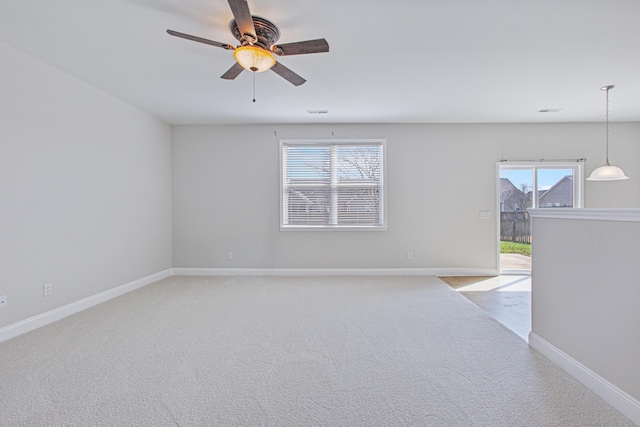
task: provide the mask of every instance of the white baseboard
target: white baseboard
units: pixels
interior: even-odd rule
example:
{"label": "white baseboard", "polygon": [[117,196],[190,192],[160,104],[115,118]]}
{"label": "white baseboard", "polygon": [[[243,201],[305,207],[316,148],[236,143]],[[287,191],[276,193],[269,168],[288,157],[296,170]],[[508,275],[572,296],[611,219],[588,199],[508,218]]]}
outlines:
{"label": "white baseboard", "polygon": [[66,317],[135,290],[157,281],[172,276],[172,270],[168,269],[163,271],[138,279],[128,283],[71,303],[66,305],[6,326],[0,329],[0,342],[4,341],[49,324]]}
{"label": "white baseboard", "polygon": [[173,268],[173,275],[192,276],[333,276],[337,275],[356,276],[363,276],[367,275],[372,276],[498,276],[498,269],[488,268]]}
{"label": "white baseboard", "polygon": [[568,355],[532,332],[529,333],[529,345],[568,373],[586,386],[607,402],[637,425],[640,425],[640,401],[631,396]]}

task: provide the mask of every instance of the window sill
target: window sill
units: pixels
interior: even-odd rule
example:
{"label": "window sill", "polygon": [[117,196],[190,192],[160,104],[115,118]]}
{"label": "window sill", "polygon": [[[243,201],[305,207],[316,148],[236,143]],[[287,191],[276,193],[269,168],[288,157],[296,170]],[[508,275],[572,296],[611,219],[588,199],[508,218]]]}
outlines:
{"label": "window sill", "polygon": [[345,226],[341,225],[333,226],[328,226],[324,225],[320,226],[300,225],[290,225],[286,226],[281,226],[279,231],[387,231],[387,226]]}

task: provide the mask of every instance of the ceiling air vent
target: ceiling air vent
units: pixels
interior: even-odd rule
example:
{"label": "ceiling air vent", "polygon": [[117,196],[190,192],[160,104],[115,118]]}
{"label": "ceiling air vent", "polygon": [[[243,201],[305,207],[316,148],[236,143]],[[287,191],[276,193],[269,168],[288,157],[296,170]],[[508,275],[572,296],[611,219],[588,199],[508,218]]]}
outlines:
{"label": "ceiling air vent", "polygon": [[319,114],[328,114],[328,110],[307,110],[308,113],[312,115]]}
{"label": "ceiling air vent", "polygon": [[541,113],[550,113],[548,112],[554,113],[558,112],[562,110],[562,108],[551,108],[547,109],[542,109],[538,111]]}

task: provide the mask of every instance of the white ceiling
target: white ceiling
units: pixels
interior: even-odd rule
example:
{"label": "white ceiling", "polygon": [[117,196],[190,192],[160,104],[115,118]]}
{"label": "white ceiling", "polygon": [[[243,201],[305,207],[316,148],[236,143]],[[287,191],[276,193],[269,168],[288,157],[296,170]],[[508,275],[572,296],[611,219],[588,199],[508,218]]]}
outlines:
{"label": "white ceiling", "polygon": [[[316,1],[284,0],[248,0],[251,13],[267,18],[280,27],[280,44],[324,37],[330,44],[330,53],[277,58],[285,65],[308,80],[297,88],[272,72],[256,74],[256,104],[252,102],[252,74],[245,71],[234,82],[218,78],[234,63],[233,52],[167,35],[166,28],[230,44],[238,44],[227,28],[232,16],[227,0],[0,0],[0,40],[28,54],[172,124],[271,123],[463,123],[604,121],[605,99],[599,88],[610,83],[617,86],[610,93],[611,121],[640,121],[640,0],[328,0]],[[328,114],[309,115],[308,110],[328,109]],[[555,113],[539,113],[540,109],[562,109]]]}

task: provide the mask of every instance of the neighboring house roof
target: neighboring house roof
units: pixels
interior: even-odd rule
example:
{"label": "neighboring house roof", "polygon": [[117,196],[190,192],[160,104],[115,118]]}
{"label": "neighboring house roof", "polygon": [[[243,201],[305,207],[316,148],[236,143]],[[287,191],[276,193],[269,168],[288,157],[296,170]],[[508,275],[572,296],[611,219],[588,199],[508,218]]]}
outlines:
{"label": "neighboring house roof", "polygon": [[[504,212],[509,212],[522,211],[531,205],[531,192],[525,193],[518,188],[507,178],[500,178],[500,194],[501,210]],[[525,206],[522,205],[524,201]]]}
{"label": "neighboring house roof", "polygon": [[509,191],[519,191],[511,181],[507,178],[500,178],[500,187],[501,201],[503,201],[506,197],[507,196]]}
{"label": "neighboring house roof", "polygon": [[573,175],[567,175],[558,181],[543,194],[539,196],[539,207],[573,207]]}

